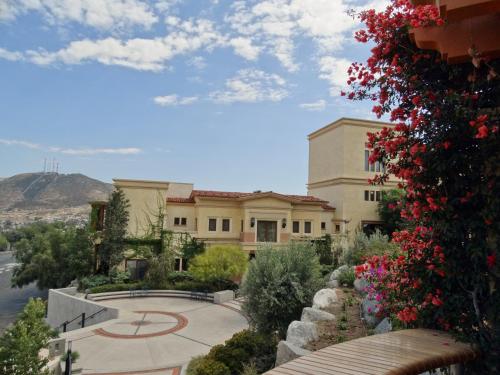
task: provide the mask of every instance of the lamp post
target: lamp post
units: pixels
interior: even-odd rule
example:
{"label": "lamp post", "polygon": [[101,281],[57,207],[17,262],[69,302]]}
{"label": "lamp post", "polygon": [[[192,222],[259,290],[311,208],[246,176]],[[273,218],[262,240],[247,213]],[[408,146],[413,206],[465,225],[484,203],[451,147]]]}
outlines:
{"label": "lamp post", "polygon": [[72,351],[71,349],[72,343],[70,340],[68,343],[68,347],[65,364],[65,370],[64,375],[71,375],[72,371]]}

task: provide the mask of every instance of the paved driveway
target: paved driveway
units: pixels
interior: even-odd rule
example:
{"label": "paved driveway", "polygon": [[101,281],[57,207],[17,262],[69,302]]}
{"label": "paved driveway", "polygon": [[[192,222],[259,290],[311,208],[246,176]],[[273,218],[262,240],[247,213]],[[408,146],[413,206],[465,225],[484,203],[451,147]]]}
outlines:
{"label": "paved driveway", "polygon": [[212,346],[222,343],[234,334],[248,327],[246,319],[238,312],[238,302],[223,305],[178,298],[135,298],[104,301],[98,303],[120,309],[119,318],[97,325],[63,334],[72,344],[73,350],[79,351],[80,357],[76,366],[83,367],[83,374],[174,374],[178,374],[181,366],[189,362],[192,357],[207,353]]}

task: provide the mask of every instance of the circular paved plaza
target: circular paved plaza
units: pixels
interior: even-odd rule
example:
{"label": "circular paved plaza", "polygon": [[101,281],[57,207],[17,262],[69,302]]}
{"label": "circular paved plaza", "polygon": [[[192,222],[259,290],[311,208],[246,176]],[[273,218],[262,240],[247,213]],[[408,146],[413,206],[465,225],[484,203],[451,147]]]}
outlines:
{"label": "circular paved plaza", "polygon": [[187,364],[192,357],[208,353],[211,347],[222,343],[236,333],[248,327],[247,321],[239,311],[239,303],[235,301],[222,305],[179,298],[155,298],[151,297],[111,300],[98,302],[103,305],[120,309],[119,318],[80,330],[69,332],[63,335],[72,343],[72,349],[80,353],[80,358],[75,366],[83,368],[83,374],[126,374],[175,375],[180,373],[181,366]]}

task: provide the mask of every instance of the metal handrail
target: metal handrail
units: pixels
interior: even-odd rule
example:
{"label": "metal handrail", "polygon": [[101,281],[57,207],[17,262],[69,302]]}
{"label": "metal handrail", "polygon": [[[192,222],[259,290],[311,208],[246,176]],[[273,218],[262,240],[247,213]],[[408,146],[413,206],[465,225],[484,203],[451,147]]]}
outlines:
{"label": "metal handrail", "polygon": [[88,317],[86,317],[86,313],[84,311],[83,313],[78,315],[74,318],[71,320],[63,322],[60,326],[57,327],[58,329],[62,328],[64,333],[67,331],[67,326],[73,322],[78,319],[81,319],[80,326],[81,324],[81,328],[85,328],[85,321],[93,318],[97,315],[108,309],[105,307],[100,310],[94,313]]}

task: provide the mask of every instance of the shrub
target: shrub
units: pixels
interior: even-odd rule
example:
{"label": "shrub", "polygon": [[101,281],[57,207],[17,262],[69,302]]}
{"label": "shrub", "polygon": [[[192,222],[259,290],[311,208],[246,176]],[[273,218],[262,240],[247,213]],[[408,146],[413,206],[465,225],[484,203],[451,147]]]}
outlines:
{"label": "shrub", "polygon": [[344,256],[344,262],[349,265],[357,265],[364,263],[365,259],[370,258],[375,255],[380,256],[387,254],[391,257],[396,256],[399,252],[399,246],[393,243],[391,243],[388,236],[382,234],[378,229],[374,233],[368,236],[362,232],[356,234],[353,245],[349,247]]}
{"label": "shrub", "polygon": [[231,375],[231,373],[227,366],[222,363],[209,358],[203,357],[199,357],[193,359],[189,364],[187,370],[187,375]]}
{"label": "shrub", "polygon": [[332,249],[332,239],[330,235],[326,234],[320,238],[313,241],[314,246],[317,256],[318,254],[319,261],[321,265],[333,265],[334,261]]}
{"label": "shrub", "polygon": [[205,357],[198,357],[192,360],[189,365],[187,371],[187,375],[203,375],[207,374],[206,369],[213,370],[214,363],[223,364],[228,374],[240,374],[244,371],[251,371],[248,369],[254,369],[256,373],[262,373],[272,368],[274,364],[277,342],[275,338],[264,335],[251,330],[245,330],[235,334],[222,345],[215,345]]}
{"label": "shrub", "polygon": [[9,246],[9,243],[7,239],[4,235],[0,233],[0,251],[4,251],[8,250]]}
{"label": "shrub", "polygon": [[92,275],[94,276],[90,276],[82,278],[79,282],[79,289],[82,290],[92,289],[96,287],[104,285],[109,283],[110,279],[108,276],[102,275]]}
{"label": "shrub", "polygon": [[345,285],[349,287],[353,287],[356,277],[354,269],[350,266],[349,268],[342,271],[339,275],[337,279],[340,285]]}
{"label": "shrub", "polygon": [[119,270],[116,266],[110,271],[110,276],[112,283],[118,284],[122,284],[128,282],[130,279],[130,271],[126,270],[127,271],[123,271]]}
{"label": "shrub", "polygon": [[190,271],[195,278],[201,281],[208,281],[220,279],[235,279],[239,278],[244,274],[248,262],[246,254],[241,250],[239,246],[227,245],[217,245],[209,248],[202,254],[195,257],[192,259],[190,267]]}
{"label": "shrub", "polygon": [[136,290],[140,289],[144,286],[143,285],[142,283],[125,283],[121,284],[107,284],[94,287],[89,289],[90,293],[104,293],[121,291]]}
{"label": "shrub", "polygon": [[320,287],[322,283],[318,258],[313,247],[305,244],[290,243],[285,247],[276,248],[270,247],[263,248],[257,251],[256,258],[251,262],[246,276],[243,282],[242,291],[246,298],[243,308],[258,331],[269,334],[278,331],[280,337],[284,337],[288,326],[290,322],[300,317],[303,307],[311,305],[314,294]]}
{"label": "shrub", "polygon": [[148,269],[146,274],[145,281],[153,288],[159,289],[164,285],[168,283],[168,276],[172,271],[172,265],[170,257],[166,254],[160,254],[162,255],[154,256],[150,257],[148,261]]}
{"label": "shrub", "polygon": [[181,271],[172,271],[167,277],[168,282],[173,283],[181,282],[186,281],[193,281],[194,279],[193,275],[189,272]]}

